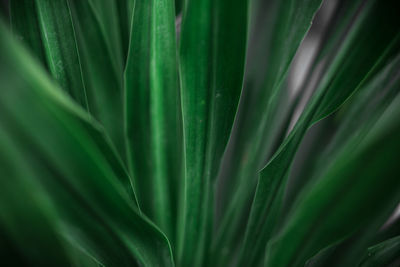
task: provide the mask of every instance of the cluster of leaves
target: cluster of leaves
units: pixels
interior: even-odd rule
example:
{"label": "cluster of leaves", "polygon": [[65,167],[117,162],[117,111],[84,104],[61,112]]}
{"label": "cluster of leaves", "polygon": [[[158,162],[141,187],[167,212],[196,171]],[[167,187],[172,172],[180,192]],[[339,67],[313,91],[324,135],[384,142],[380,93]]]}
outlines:
{"label": "cluster of leaves", "polygon": [[[387,222],[400,200],[399,158],[400,142],[400,23],[396,1],[366,0],[228,0],[117,0],[6,0],[0,31],[0,250],[3,263],[13,266],[274,266],[382,266],[399,264],[400,246],[400,221],[394,217]],[[303,64],[302,82],[293,90],[294,59],[321,5],[330,7],[320,34],[314,38],[315,47],[307,67]]]}

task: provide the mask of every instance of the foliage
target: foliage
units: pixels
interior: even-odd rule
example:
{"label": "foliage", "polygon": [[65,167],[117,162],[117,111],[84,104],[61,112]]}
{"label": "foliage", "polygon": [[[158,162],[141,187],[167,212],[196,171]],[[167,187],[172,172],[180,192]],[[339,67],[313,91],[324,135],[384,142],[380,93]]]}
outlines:
{"label": "foliage", "polygon": [[391,216],[400,201],[399,157],[400,141],[400,25],[397,1],[359,0],[185,0],[126,0],[116,1],[94,0],[4,0],[0,30],[0,249],[5,266],[316,266],[395,266],[400,260],[398,216]]}

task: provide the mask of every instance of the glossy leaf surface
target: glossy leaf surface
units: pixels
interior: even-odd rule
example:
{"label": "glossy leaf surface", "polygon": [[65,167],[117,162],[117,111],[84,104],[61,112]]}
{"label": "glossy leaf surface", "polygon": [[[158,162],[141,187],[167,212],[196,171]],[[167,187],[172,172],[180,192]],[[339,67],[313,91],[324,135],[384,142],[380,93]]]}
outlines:
{"label": "glossy leaf surface", "polygon": [[178,68],[177,64],[174,5],[172,0],[165,0],[161,1],[136,2],[133,14],[130,46],[125,75],[126,101],[126,133],[128,144],[128,159],[137,190],[139,202],[145,214],[155,221],[167,234],[171,240],[175,240],[175,229],[177,222],[177,207],[181,182],[182,151],[181,136],[181,121],[178,80]]}
{"label": "glossy leaf surface", "polygon": [[[3,83],[0,96],[1,108],[1,128],[5,136],[1,142],[6,142],[16,156],[8,159],[17,165],[26,166],[32,178],[32,183],[43,186],[52,204],[56,208],[58,218],[61,222],[60,235],[73,244],[77,245],[104,265],[130,266],[136,264],[154,266],[163,266],[174,265],[168,240],[138,209],[128,175],[113,147],[97,122],[56,86],[49,79],[38,65],[2,27],[1,31],[0,50],[9,52],[2,53],[0,58],[1,80],[7,82]],[[16,175],[15,182],[25,178],[19,172],[13,173],[14,169],[11,167],[9,175]]]}
{"label": "glossy leaf surface", "polygon": [[182,229],[179,234],[178,246],[179,264],[198,266],[204,262],[205,249],[208,244],[212,227],[213,182],[218,172],[222,156],[228,141],[241,92],[244,68],[247,34],[247,1],[186,1],[182,19],[180,42],[180,71],[185,151],[185,180]]}

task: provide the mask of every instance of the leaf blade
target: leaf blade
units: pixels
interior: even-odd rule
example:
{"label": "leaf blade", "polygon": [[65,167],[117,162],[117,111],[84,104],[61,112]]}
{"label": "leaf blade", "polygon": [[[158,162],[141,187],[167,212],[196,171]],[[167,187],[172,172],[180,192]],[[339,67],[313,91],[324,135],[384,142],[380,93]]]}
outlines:
{"label": "leaf blade", "polygon": [[86,109],[88,106],[85,86],[83,81],[79,53],[77,47],[75,34],[69,7],[67,0],[59,1],[55,1],[35,0],[37,14],[41,31],[42,39],[44,45],[46,57],[50,72],[60,85],[67,92],[79,103]]}
{"label": "leaf blade", "polygon": [[68,0],[77,38],[77,42],[81,60],[83,79],[85,84],[90,112],[106,129],[122,158],[125,159],[126,154],[125,147],[125,138],[123,130],[124,125],[123,102],[122,68],[118,64],[116,58],[107,42],[107,37],[101,27],[101,23],[99,17],[96,13],[94,8],[89,1],[82,1]]}
{"label": "leaf blade", "polygon": [[180,264],[186,265],[191,264],[197,266],[203,264],[205,248],[209,242],[212,223],[213,184],[220,166],[222,156],[228,141],[241,92],[244,68],[244,61],[247,39],[247,19],[248,1],[186,1],[182,17],[180,41],[180,71],[185,149],[185,197],[183,210],[182,229],[180,235],[178,252]]}
{"label": "leaf blade", "polygon": [[138,189],[138,198],[145,214],[155,221],[167,234],[174,244],[175,239],[179,190],[181,186],[181,163],[182,159],[181,122],[176,48],[175,19],[173,0],[162,0],[164,1],[136,2],[132,16],[131,38],[125,75],[126,100],[126,132],[128,148],[128,156],[130,169]]}
{"label": "leaf blade", "polygon": [[1,51],[8,51],[0,54],[0,79],[7,82],[7,86],[14,90],[1,90],[0,97],[1,107],[0,124],[5,133],[11,136],[12,145],[15,151],[19,152],[21,164],[29,167],[38,184],[43,185],[57,210],[63,225],[61,232],[65,238],[69,238],[76,241],[103,263],[109,265],[115,264],[125,266],[138,264],[155,266],[162,265],[170,266],[174,265],[168,240],[162,232],[139,211],[134,198],[128,175],[121,161],[97,122],[51,82],[43,72],[24,50],[10,36],[2,26],[1,31],[3,37],[0,41]]}
{"label": "leaf blade", "polygon": [[[395,137],[400,128],[396,117],[399,113],[398,105],[400,98],[398,97],[384,115],[381,120],[371,131],[367,137],[356,150],[346,147],[316,183],[304,190],[292,213],[290,218],[282,229],[269,243],[266,258],[266,266],[290,266],[290,264],[302,264],[308,258],[326,245],[330,244],[343,238],[367,223],[372,212],[375,216],[381,216],[382,212],[387,216],[397,204],[398,186],[398,179],[394,179],[398,167],[394,160],[388,158],[400,143]],[[295,228],[297,228],[294,239],[286,240]],[[333,201],[338,193],[342,191],[340,199]],[[385,172],[385,179],[380,179],[381,172]],[[300,223],[303,219],[307,221],[304,225]],[[285,242],[285,250],[280,246]],[[370,163],[366,167],[365,162]],[[346,190],[342,190],[346,184]],[[383,193],[385,198],[380,197]],[[318,219],[323,220],[322,224]],[[356,138],[348,142],[353,142]],[[380,156],[370,156],[375,154]]]}
{"label": "leaf blade", "polygon": [[[399,47],[399,36],[396,30],[399,26],[395,21],[394,13],[386,13],[385,6],[372,1],[365,6],[363,15],[359,17],[357,22],[354,26],[351,34],[342,45],[342,48],[319,85],[318,89],[298,121],[295,127],[269,162],[260,173],[260,177],[255,196],[248,226],[247,239],[245,247],[248,253],[254,253],[253,244],[257,241],[260,245],[265,247],[280,216],[284,189],[286,186],[288,174],[295,153],[305,133],[310,126],[333,112],[367,80],[389,60]],[[370,34],[371,30],[381,37],[380,42],[374,42]],[[385,25],[379,25],[375,19],[385,16],[385,20],[380,20]],[[381,31],[381,27],[388,27],[388,25],[396,25],[385,31]],[[258,231],[264,231],[263,235],[258,233]],[[363,57],[364,53],[370,57]],[[363,62],[358,59],[362,58]]]}

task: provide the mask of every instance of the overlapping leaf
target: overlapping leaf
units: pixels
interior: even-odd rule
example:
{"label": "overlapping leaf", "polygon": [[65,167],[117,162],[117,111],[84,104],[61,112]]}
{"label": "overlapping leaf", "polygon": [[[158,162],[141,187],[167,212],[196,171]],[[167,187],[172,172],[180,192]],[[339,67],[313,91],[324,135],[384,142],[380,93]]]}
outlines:
{"label": "overlapping leaf", "polygon": [[257,172],[265,160],[266,154],[265,133],[271,131],[272,119],[271,115],[276,111],[279,97],[283,89],[283,82],[287,74],[289,66],[299,45],[309,28],[314,15],[322,1],[289,1],[252,1],[252,30],[250,37],[250,44],[254,43],[254,47],[249,47],[245,83],[247,87],[241,100],[242,110],[237,120],[237,131],[231,159],[229,159],[226,174],[227,199],[222,203],[222,218],[213,246],[214,261],[221,260],[220,264],[224,265],[226,260],[232,260],[228,254],[232,254],[235,246],[242,242],[235,239],[239,236],[243,237],[239,230],[243,227],[240,223],[243,216],[243,211],[247,206],[255,187]]}
{"label": "overlapping leaf", "polygon": [[[132,12],[134,0],[109,1],[99,0],[87,0],[86,3],[79,3],[83,5],[89,5],[93,8],[105,37],[107,44],[110,48],[111,57],[119,71],[119,73],[124,69],[129,38],[129,33],[130,17],[128,17]],[[80,2],[76,1],[74,2],[78,3]]]}
{"label": "overlapping leaf", "polygon": [[[399,70],[400,28],[395,1],[361,0],[324,1],[324,5],[334,6],[325,23],[303,83],[293,98],[289,98],[290,78],[288,74],[292,60],[322,1],[158,0],[143,1],[133,0],[110,1],[98,0],[11,0],[11,27],[15,35],[42,64],[38,64],[2,26],[0,44],[0,187],[4,189],[0,199],[0,255],[15,265],[88,266],[174,266],[174,256],[179,266],[303,266],[352,266],[359,262],[367,247],[398,234],[398,222],[388,231],[378,231],[397,204],[400,187],[396,154],[400,147]],[[305,165],[288,191],[288,177],[296,153],[309,127],[340,109],[323,124],[330,126],[333,120],[336,126],[328,147],[317,138],[305,161],[314,161]],[[393,238],[369,249],[360,266],[396,263],[398,240]],[[232,138],[231,130],[240,97],[241,103]],[[307,100],[307,105],[292,131],[288,132]],[[250,47],[247,49],[248,13],[250,17]],[[249,221],[249,206],[256,190]],[[258,171],[268,161],[260,175],[256,189]],[[223,156],[222,172],[217,180]],[[225,154],[228,141],[231,145]]]}
{"label": "overlapping leaf", "polygon": [[[15,161],[17,156],[13,148],[4,140],[8,141],[4,131],[4,126],[2,123],[0,140],[1,146],[0,166],[2,170],[2,174],[8,176],[7,178],[3,176],[0,180],[2,191],[0,205],[1,253],[3,262],[13,265],[19,266],[24,265],[46,265],[68,266],[68,257],[60,237],[57,231],[57,223],[55,210],[49,204],[43,189],[31,179],[30,170],[23,165],[19,161]],[[41,251],[47,251],[48,255],[44,258]]]}
{"label": "overlapping leaf", "polygon": [[164,0],[162,1],[136,2],[133,14],[130,46],[125,75],[126,99],[126,133],[128,145],[128,154],[130,166],[137,190],[138,199],[143,211],[161,227],[171,239],[175,241],[175,229],[177,221],[177,210],[181,181],[182,143],[180,104],[179,97],[178,74],[175,34],[175,12],[172,0]]}
{"label": "overlapping leaf", "polygon": [[[364,8],[364,13],[360,15],[351,32],[342,45],[341,49],[328,69],[318,88],[316,93],[290,134],[267,165],[261,172],[248,226],[245,249],[254,255],[254,243],[264,248],[279,218],[283,195],[286,186],[287,174],[298,146],[307,129],[314,123],[328,115],[340,106],[360,85],[385,64],[398,49],[400,44],[398,31],[400,26],[396,19],[395,13],[387,10],[387,6],[375,1],[371,1]],[[379,42],[374,41],[379,35]],[[387,29],[382,32],[382,28]],[[375,36],[370,34],[374,32]]]}
{"label": "overlapping leaf", "polygon": [[[313,176],[305,181],[309,183],[315,182],[330,163],[332,159],[337,157],[344,147],[350,151],[354,150],[364,139],[374,125],[381,117],[387,108],[393,101],[400,91],[400,81],[399,77],[400,57],[395,57],[397,58],[378,74],[370,84],[355,94],[346,105],[342,108],[337,116],[343,116],[338,129],[329,146],[324,153],[320,153],[320,159],[316,163],[316,169]],[[356,231],[348,238],[339,244],[328,247],[308,262],[308,266],[349,266],[356,265],[366,248],[388,217],[392,210],[382,211],[382,215],[371,217],[366,225]],[[346,142],[350,139],[356,140],[352,143]]]}
{"label": "overlapping leaf", "polygon": [[180,264],[184,266],[188,265],[197,266],[204,264],[205,249],[208,244],[212,227],[213,201],[213,188],[212,184],[216,177],[224,150],[227,144],[241,92],[244,68],[247,33],[247,9],[248,1],[207,1],[186,1],[182,17],[180,51],[180,70],[185,151],[185,188],[183,208],[183,219],[180,234],[178,253]]}
{"label": "overlapping leaf", "polygon": [[[40,29],[41,43],[43,46],[47,65],[52,75],[64,90],[70,94],[73,98],[85,108],[88,108],[86,91],[82,75],[79,54],[77,46],[74,28],[67,0],[57,1],[26,0],[22,1],[13,1],[12,8],[16,9],[14,19],[17,24],[16,27],[20,29],[19,33],[30,45],[37,54],[40,50],[40,41],[36,33],[38,28]],[[23,20],[19,17],[24,9],[27,15],[30,20]],[[20,18],[17,21],[15,17]]]}
{"label": "overlapping leaf", "polygon": [[[303,191],[285,224],[268,245],[266,259],[266,266],[295,266],[304,264],[305,260],[325,246],[333,243],[342,239],[364,225],[369,222],[371,216],[375,217],[390,213],[397,204],[399,191],[399,181],[396,177],[398,172],[398,165],[395,158],[391,156],[400,146],[398,136],[400,129],[398,117],[400,113],[399,105],[400,97],[397,97],[379,122],[371,130],[367,137],[354,149],[353,145],[346,146],[337,157],[334,162],[328,166],[326,172],[313,184],[309,186]],[[358,142],[357,138],[353,138],[348,143]],[[340,194],[340,198],[335,197]],[[385,194],[385,198],[380,197]]]}
{"label": "overlapping leaf", "polygon": [[[77,43],[80,53],[83,73],[89,105],[90,112],[105,128],[118,150],[121,156],[125,159],[125,143],[123,127],[124,127],[123,100],[123,92],[122,81],[123,76],[121,55],[118,55],[119,47],[111,44],[108,40],[113,38],[108,36],[102,26],[101,17],[95,12],[96,10],[90,1],[82,1],[68,0],[77,38]],[[110,3],[113,1],[105,1]]]}
{"label": "overlapping leaf", "polygon": [[[392,62],[383,70],[364,88],[355,94],[336,115],[336,120],[339,120],[339,126],[334,136],[329,145],[324,151],[319,153],[312,171],[308,172],[311,177],[307,177],[302,183],[306,184],[316,180],[326,166],[330,164],[331,159],[336,157],[345,145],[350,150],[355,149],[368,133],[373,125],[377,122],[398,93],[400,92],[400,81],[399,76],[400,58],[396,56],[396,59]],[[326,248],[308,262],[307,266],[352,266],[357,264],[364,251],[373,238],[377,235],[378,230],[382,227],[383,223],[388,218],[389,214],[371,217],[367,225],[361,229],[358,230],[348,238],[339,244]],[[357,138],[358,142],[348,143],[345,141],[353,138]]]}
{"label": "overlapping leaf", "polygon": [[36,7],[34,0],[28,0],[16,1],[12,0],[14,1],[10,1],[10,16],[11,26],[14,34],[25,43],[26,46],[30,48],[32,53],[37,57],[38,57],[41,62],[47,66],[46,57],[43,43],[42,42],[40,26],[37,14],[35,11]]}
{"label": "overlapping leaf", "polygon": [[400,237],[398,236],[393,238],[392,238],[374,246],[368,249],[367,253],[360,264],[360,266],[366,267],[369,266],[383,266],[391,264],[395,264],[399,262],[400,246]]}
{"label": "overlapping leaf", "polygon": [[[1,180],[7,179],[7,175],[11,176],[10,183],[17,183],[24,179],[29,179],[32,183],[42,186],[48,195],[49,202],[55,209],[61,224],[59,232],[64,239],[83,250],[103,264],[111,266],[129,266],[133,265],[160,266],[169,266],[174,265],[168,241],[164,235],[138,210],[128,175],[110,143],[97,122],[56,87],[51,83],[37,63],[19,46],[2,26],[1,31],[0,50],[8,52],[0,54],[0,78],[3,82],[0,95],[2,142],[6,142],[8,147],[13,151],[4,163],[13,162],[15,166],[27,167],[28,176],[10,167],[10,173],[2,174]],[[2,155],[7,152],[2,145]],[[13,194],[18,192],[18,187],[11,185],[16,190]],[[18,219],[30,220],[26,216]],[[19,200],[15,200],[15,208]]]}

